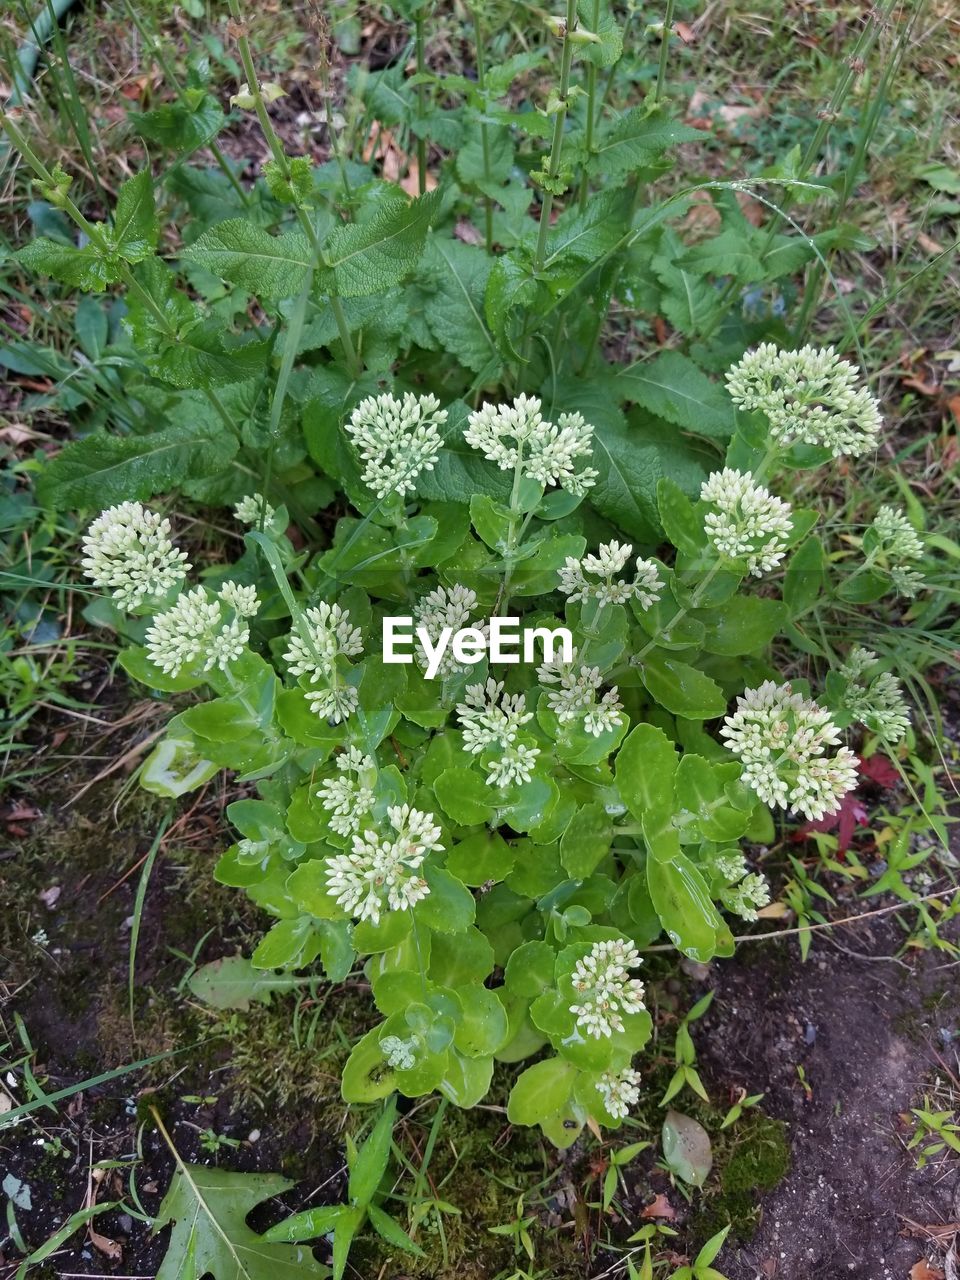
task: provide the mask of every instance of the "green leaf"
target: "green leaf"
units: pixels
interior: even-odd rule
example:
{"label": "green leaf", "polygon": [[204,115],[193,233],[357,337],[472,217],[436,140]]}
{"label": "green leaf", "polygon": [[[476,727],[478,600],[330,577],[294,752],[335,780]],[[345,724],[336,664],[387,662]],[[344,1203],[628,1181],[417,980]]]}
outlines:
{"label": "green leaf", "polygon": [[442,772],[433,785],[438,802],[445,813],[455,821],[463,825],[471,825],[488,822],[493,818],[496,793],[472,768],[452,768]]}
{"label": "green leaf", "polygon": [[706,136],[702,132],[667,118],[661,110],[650,111],[644,107],[636,107],[629,111],[614,125],[604,130],[587,165],[588,172],[612,184],[626,177],[634,171],[654,164],[669,147],[681,142],[701,139]]}
{"label": "green leaf", "polygon": [[693,504],[672,478],[664,477],[659,482],[657,488],[658,509],[664,532],[674,547],[686,555],[697,556],[706,544],[702,518],[698,517]]}
{"label": "green leaf", "polygon": [[785,605],[794,619],[807,610],[820,596],[824,589],[826,580],[826,558],[823,545],[819,537],[812,536],[799,545],[788,563],[784,581],[783,596]]}
{"label": "green leaf", "polygon": [[441,868],[428,865],[423,869],[423,876],[430,889],[430,894],[417,905],[416,916],[434,930],[450,934],[463,932],[472,924],[476,913],[476,903],[470,890],[457,878]]}
{"label": "green leaf", "polygon": [[166,344],[160,355],[151,362],[151,367],[156,376],[181,389],[202,389],[225,386],[248,380],[264,373],[269,350],[268,342],[253,342],[230,349],[225,348],[221,333],[215,327],[201,326],[180,334],[175,342]]}
{"label": "green leaf", "polygon": [[365,1208],[372,1200],[386,1171],[389,1162],[393,1130],[396,1116],[396,1100],[395,1096],[388,1101],[370,1134],[360,1147],[349,1174],[348,1195],[352,1204]]}
{"label": "green leaf", "polygon": [[252,1002],[269,1004],[273,992],[290,990],[301,984],[301,980],[288,974],[276,974],[256,969],[246,957],[235,955],[210,962],[194,970],[188,981],[189,988],[196,997],[214,1008],[248,1011]]}
{"label": "green leaf", "polygon": [[49,276],[61,283],[92,292],[102,292],[108,285],[116,282],[121,277],[117,265],[110,262],[90,243],[78,249],[40,236],[12,255],[15,261],[36,274]]}
{"label": "green leaf", "polygon": [[767,648],[774,637],[783,629],[787,616],[787,609],[782,602],[761,597],[735,596],[715,608],[704,612],[702,617],[705,627],[703,646],[707,652],[727,656],[737,656],[757,653]]}
{"label": "green leaf", "polygon": [[527,1126],[534,1125],[560,1112],[568,1103],[578,1069],[565,1059],[554,1057],[535,1064],[524,1071],[514,1085],[509,1097],[507,1112],[510,1123]]}
{"label": "green leaf", "polygon": [[647,690],[657,703],[672,713],[693,720],[709,720],[724,715],[727,707],[727,700],[720,686],[708,676],[694,667],[680,661],[665,651],[655,650],[645,656],[640,666],[640,676]]}
{"label": "green leaf", "polygon": [[574,815],[560,841],[561,864],[571,877],[578,880],[583,880],[590,876],[609,851],[613,838],[613,824],[602,803],[594,802],[581,807]]}
{"label": "green leaf", "polygon": [[173,426],[142,437],[92,434],[67,446],[43,470],[37,484],[38,499],[44,507],[99,509],[130,499],[145,500],[157,493],[168,491],[188,478],[210,475],[223,470],[237,453],[237,441],[218,426],[205,425],[192,428]]}
{"label": "green leaf", "polygon": [[696,1119],[670,1109],[667,1113],[662,1128],[662,1148],[665,1162],[672,1172],[689,1184],[699,1187],[703,1185],[712,1167],[713,1160],[709,1134]]}
{"label": "green leaf", "polygon": [[490,881],[502,881],[512,872],[517,856],[515,850],[496,832],[484,830],[470,835],[454,846],[447,858],[446,865],[448,870],[468,885],[478,887]]}
{"label": "green leaf", "polygon": [[432,335],[444,350],[456,356],[459,362],[486,380],[495,377],[502,364],[498,350],[484,319],[484,297],[493,261],[480,247],[433,235],[428,243],[420,276],[426,275],[426,286],[429,290],[429,300],[426,310],[426,321]]}
{"label": "green leaf", "polygon": [[676,947],[691,959],[707,963],[717,952],[717,933],[724,925],[712,901],[707,887],[699,871],[682,852],[669,862],[662,862],[651,858],[647,860],[647,881],[651,898],[665,930]]}
{"label": "green leaf", "polygon": [[159,232],[154,199],[152,174],[149,169],[145,169],[120,186],[114,217],[114,234],[117,252],[129,262],[135,264],[150,256],[156,248]]}
{"label": "green leaf", "polygon": [[707,1267],[715,1260],[731,1228],[731,1224],[715,1234],[703,1245],[694,1262],[695,1269]]}
{"label": "green leaf", "polygon": [[[578,7],[579,20],[584,27],[600,37],[599,44],[589,43],[578,47],[581,58],[600,67],[609,67],[619,61],[623,51],[623,36],[619,25],[612,14],[607,0],[579,0]],[[599,13],[599,21],[595,27],[593,20],[595,3]]]}
{"label": "green leaf", "polygon": [[153,1224],[153,1233],[174,1224],[167,1251],[156,1280],[198,1280],[211,1274],[216,1280],[298,1280],[303,1277],[323,1277],[326,1273],[307,1248],[270,1242],[247,1227],[246,1218],[260,1202],[289,1190],[295,1184],[276,1174],[245,1174],[179,1162]]}
{"label": "green leaf", "polygon": [[464,1013],[454,1032],[454,1043],[459,1052],[471,1058],[490,1057],[504,1045],[509,1031],[507,1013],[497,992],[481,986],[463,986],[458,992]]}
{"label": "green leaf", "polygon": [[263,227],[243,218],[225,220],[209,230],[183,252],[183,259],[198,266],[260,298],[273,300],[294,297],[302,291],[313,258],[310,247],[303,233],[292,231],[273,237]]}
{"label": "green leaf", "polygon": [[207,144],[223,127],[225,115],[217,99],[207,92],[187,90],[195,96],[190,101],[167,103],[146,112],[130,112],[127,118],[140,136],[161,146],[188,154]]}
{"label": "green leaf", "polygon": [[391,203],[367,222],[342,225],[334,229],[324,246],[324,263],[317,271],[317,287],[347,298],[382,293],[401,282],[416,266],[423,251],[427,230],[440,209],[441,193],[437,190],[405,204]]}
{"label": "green leaf", "polygon": [[656,491],[662,470],[657,450],[648,443],[633,439],[626,425],[614,426],[608,424],[594,435],[592,463],[599,473],[595,485],[590,491],[591,504],[603,515],[627,534],[643,542],[655,542],[659,531]]}
{"label": "green leaf", "polygon": [[689,358],[676,351],[666,351],[648,361],[640,361],[622,371],[616,378],[615,387],[618,397],[635,402],[661,418],[698,435],[725,440],[733,433],[735,422],[733,405],[724,389],[705,375]]}
{"label": "green leaf", "polygon": [[644,723],[635,727],[624,742],[616,759],[616,779],[621,798],[635,816],[641,818],[648,811],[660,808],[666,803],[672,802],[674,781],[678,765],[678,754],[672,742],[662,730],[651,724]]}
{"label": "green leaf", "polygon": [[367,1206],[368,1219],[378,1235],[390,1245],[418,1257],[425,1257],[424,1252],[410,1237],[397,1222],[375,1204],[371,1203]]}

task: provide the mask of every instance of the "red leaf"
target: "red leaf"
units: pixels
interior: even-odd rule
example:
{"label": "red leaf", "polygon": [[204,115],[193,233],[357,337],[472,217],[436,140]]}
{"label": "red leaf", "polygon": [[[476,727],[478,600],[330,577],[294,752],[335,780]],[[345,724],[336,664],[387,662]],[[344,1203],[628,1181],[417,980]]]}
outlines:
{"label": "red leaf", "polygon": [[859,770],[862,776],[882,787],[889,789],[895,787],[900,780],[900,775],[892,764],[887,756],[879,753],[867,759],[859,759]]}

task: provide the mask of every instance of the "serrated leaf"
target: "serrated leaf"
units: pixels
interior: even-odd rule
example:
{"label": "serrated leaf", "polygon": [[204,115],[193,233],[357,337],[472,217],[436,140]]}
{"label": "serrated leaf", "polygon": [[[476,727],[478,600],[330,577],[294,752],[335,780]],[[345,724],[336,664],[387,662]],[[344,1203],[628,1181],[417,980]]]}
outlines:
{"label": "serrated leaf", "polygon": [[595,433],[592,462],[599,474],[594,487],[590,491],[590,499],[593,506],[624,532],[641,541],[652,542],[657,539],[659,524],[656,497],[657,484],[662,474],[662,466],[656,448],[633,439],[627,427],[607,425],[603,430]]}
{"label": "serrated leaf", "polygon": [[157,1274],[157,1280],[198,1280],[211,1274],[216,1280],[300,1280],[304,1277],[323,1277],[327,1271],[316,1262],[309,1247],[267,1242],[247,1226],[246,1217],[260,1202],[289,1190],[295,1184],[277,1174],[245,1174],[179,1162],[152,1226],[155,1233],[170,1224],[174,1224],[166,1255]]}
{"label": "serrated leaf", "polygon": [[613,126],[605,130],[596,144],[593,155],[588,162],[588,173],[602,177],[610,183],[654,162],[670,147],[681,142],[702,139],[705,134],[684,124],[669,119],[659,110],[650,112],[644,107],[636,107],[629,111]]}
{"label": "serrated leaf", "polygon": [[159,231],[156,213],[151,173],[149,169],[145,169],[120,186],[114,217],[114,234],[117,251],[130,263],[138,263],[151,255],[156,247]]}
{"label": "serrated leaf", "polygon": [[37,490],[39,501],[46,507],[99,509],[126,500],[145,500],[157,493],[171,489],[186,479],[212,474],[225,468],[237,452],[237,440],[217,426],[205,425],[197,428],[171,427],[142,437],[93,434],[69,445],[46,466],[38,479]]}
{"label": "serrated leaf", "polygon": [[293,230],[274,237],[262,227],[244,218],[227,219],[210,229],[183,252],[183,259],[198,266],[260,298],[279,299],[294,297],[301,292],[312,261],[311,249],[304,235]]}
{"label": "serrated leaf", "polygon": [[205,92],[192,105],[181,101],[165,104],[144,113],[132,112],[127,117],[138,134],[150,141],[185,154],[190,153],[207,144],[221,129],[225,120],[224,112],[216,98]]}
{"label": "serrated leaf", "polygon": [[119,271],[117,266],[108,262],[91,244],[78,248],[51,240],[44,237],[39,237],[15,253],[13,257],[16,262],[39,275],[46,275],[61,283],[92,292],[102,292],[106,287],[119,279]]}
{"label": "serrated leaf", "polygon": [[425,317],[430,332],[443,349],[456,356],[463,365],[480,375],[486,381],[496,376],[502,366],[501,358],[484,318],[484,297],[493,261],[480,247],[435,235],[430,238],[423,266],[429,274],[430,295]]}
{"label": "serrated leaf", "polygon": [[254,342],[229,350],[225,350],[220,332],[207,326],[193,329],[167,346],[152,363],[152,370],[156,376],[181,389],[201,389],[226,386],[245,381],[263,373],[269,350],[268,342]]}
{"label": "serrated leaf", "polygon": [[392,202],[367,222],[338,226],[329,236],[324,246],[324,265],[317,270],[317,286],[322,291],[335,293],[345,298],[382,293],[402,281],[416,266],[423,251],[427,231],[440,210],[441,192],[436,190],[405,204]]}
{"label": "serrated leaf", "polygon": [[706,375],[687,357],[678,352],[667,351],[649,361],[641,361],[622,371],[616,379],[616,390],[619,397],[639,404],[661,418],[696,434],[725,440],[732,434],[735,426],[734,408],[726,392]]}

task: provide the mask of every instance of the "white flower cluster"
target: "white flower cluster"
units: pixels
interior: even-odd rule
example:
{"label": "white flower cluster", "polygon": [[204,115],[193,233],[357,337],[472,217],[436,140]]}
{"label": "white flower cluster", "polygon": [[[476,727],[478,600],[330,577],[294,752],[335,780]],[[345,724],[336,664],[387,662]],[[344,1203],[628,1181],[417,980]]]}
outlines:
{"label": "white flower cluster", "polygon": [[144,601],[161,597],[180,584],[189,568],[185,553],[176,548],[170,539],[170,521],[137,502],[128,501],[105,510],[91,523],[83,541],[83,570],[96,586],[109,590],[119,605],[128,610],[139,607]]}
{"label": "white flower cluster", "polygon": [[[632,554],[632,546],[613,541],[599,546],[597,554],[589,554],[581,560],[569,556],[559,572],[559,590],[575,603],[595,599],[601,604],[623,604],[635,598],[646,611],[660,598],[663,586],[656,563],[642,558],[637,558],[635,575],[632,581],[617,577],[625,568]],[[599,582],[588,580],[587,574],[600,578]]]}
{"label": "white flower cluster", "polygon": [[722,898],[727,908],[749,923],[758,920],[758,909],[768,905],[771,896],[769,886],[765,878],[757,873],[749,873],[736,884],[723,891]]}
{"label": "white flower cluster", "polygon": [[269,525],[275,517],[276,511],[266,500],[262,494],[256,492],[245,496],[236,504],[234,511],[235,518],[241,523],[247,524],[252,526],[259,525],[262,511],[264,525]]}
{"label": "white flower cluster", "polygon": [[[477,606],[477,597],[474,591],[459,584],[449,587],[442,586],[435,588],[421,598],[413,609],[417,627],[425,629],[434,645],[438,642],[444,630],[449,628],[452,634],[470,625],[471,615]],[[452,646],[448,646],[440,660],[438,673],[443,678],[462,673],[470,668],[457,663]],[[415,655],[418,663],[424,670],[428,665],[428,657],[419,639],[415,645]],[[484,632],[489,629],[485,623],[476,629]]]}
{"label": "white flower cluster", "polygon": [[851,651],[846,661],[839,669],[839,674],[849,682],[843,697],[844,706],[859,721],[889,744],[900,742],[910,726],[910,716],[900,680],[888,672],[881,672],[871,677],[867,674],[878,662],[877,654],[865,648],[857,647]]}
{"label": "white flower cluster", "polygon": [[389,807],[386,814],[393,834],[385,837],[370,828],[353,836],[353,851],[327,859],[327,892],[357,920],[369,920],[376,926],[385,910],[407,910],[430,893],[425,880],[415,874],[429,850],[442,851],[441,831],[433,815],[405,805]]}
{"label": "white flower cluster", "polygon": [[[206,672],[216,667],[224,669],[241,656],[249,640],[249,626],[245,620],[255,615],[260,606],[255,588],[227,581],[221,589],[217,599],[211,599],[204,587],[198,586],[182,593],[171,608],[155,617],[145,636],[145,646],[150,660],[168,675],[177,676],[184,667],[195,668],[197,672]],[[225,616],[224,607],[233,614]]]}
{"label": "white flower cluster", "polygon": [[356,709],[358,702],[357,688],[343,682],[337,667],[338,656],[352,657],[362,653],[361,629],[352,625],[348,611],[335,604],[331,605],[324,601],[305,611],[305,636],[295,630],[288,638],[288,647],[284,656],[293,677],[309,676],[310,684],[323,683],[324,689],[307,691],[306,697],[312,709],[317,715],[337,723],[348,718]]}
{"label": "white flower cluster", "polygon": [[572,976],[572,985],[581,998],[581,1002],[570,1006],[570,1011],[576,1015],[577,1025],[594,1038],[607,1037],[624,1029],[621,1014],[633,1014],[643,1009],[644,988],[640,980],[629,977],[629,970],[640,966],[641,959],[634,943],[625,939],[597,941],[588,954],[577,961]]}
{"label": "white flower cluster", "polygon": [[372,787],[376,778],[377,768],[375,760],[370,755],[364,755],[356,746],[351,746],[337,757],[336,764],[339,774],[323,781],[316,794],[324,808],[330,813],[329,826],[336,833],[342,836],[352,835],[359,831],[365,816],[374,804],[374,793]]}
{"label": "white flower cluster", "polygon": [[785,447],[795,442],[828,448],[836,458],[846,453],[856,457],[876,447],[882,423],[878,402],[860,382],[858,367],[840,358],[834,349],[807,346],[795,351],[782,350],[767,342],[747,354],[726,372],[727,387],[735,404],[744,409],[762,411],[769,419],[773,440]]}
{"label": "white flower cluster", "polygon": [[415,490],[415,480],[423,470],[432,470],[439,456],[443,441],[438,429],[447,420],[447,411],[439,409],[439,401],[432,395],[416,395],[407,392],[401,401],[389,393],[364,399],[353,411],[345,429],[354,441],[363,462],[362,480],[381,499],[393,491],[400,495]]}
{"label": "white flower cluster", "polygon": [[604,1072],[595,1087],[602,1097],[606,1109],[612,1117],[619,1119],[626,1117],[630,1108],[638,1101],[640,1094],[639,1086],[642,1078],[639,1072],[628,1067],[618,1072]]}
{"label": "white flower cluster", "polygon": [[380,1042],[380,1046],[389,1067],[401,1070],[409,1070],[414,1067],[416,1060],[416,1049],[418,1045],[418,1040],[415,1036],[405,1039],[391,1035],[383,1038]]}
{"label": "white flower cluster", "polygon": [[466,442],[503,470],[521,469],[521,473],[546,487],[557,485],[574,495],[582,496],[595,482],[599,472],[590,467],[577,466],[577,460],[591,454],[593,429],[578,412],[560,414],[556,424],[542,418],[540,399],[521,395],[511,405],[486,403],[470,415],[464,435]]}
{"label": "white flower cluster", "polygon": [[598,693],[604,681],[600,668],[578,665],[576,648],[569,663],[556,658],[538,666],[537,673],[542,684],[557,685],[556,689],[547,689],[547,704],[561,724],[567,724],[582,717],[585,729],[593,736],[597,737],[622,723],[622,704],[619,699],[618,688],[614,686],[598,698]]}
{"label": "white flower cluster", "polygon": [[726,468],[711,474],[701,487],[700,499],[718,509],[707,513],[704,522],[707,536],[720,555],[733,559],[744,559],[751,574],[757,577],[776,568],[784,558],[792,529],[791,508],[788,504],[754,483],[751,473]]}
{"label": "white flower cluster", "polygon": [[905,513],[888,504],[879,508],[871,527],[879,542],[878,552],[886,558],[889,571],[899,594],[908,597],[914,597],[924,584],[923,575],[912,566],[910,562],[923,559],[924,545]]}
{"label": "white flower cluster", "polygon": [[720,732],[728,747],[744,764],[743,780],[767,805],[795,809],[814,821],[836,811],[843,796],[857,784],[857,757],[843,745],[834,756],[826,755],[827,748],[839,745],[840,733],[827,711],[813,701],[793,692],[789,684],[779,686],[770,680],[738,697],[736,713],[727,717]]}
{"label": "white flower cluster", "polygon": [[472,755],[495,749],[497,754],[486,766],[488,773],[486,781],[490,785],[505,787],[515,782],[530,782],[540,752],[539,748],[516,742],[520,728],[533,719],[533,713],[526,710],[524,694],[504,694],[504,684],[489,677],[486,682],[467,686],[462,703],[456,708],[464,736],[464,747]]}

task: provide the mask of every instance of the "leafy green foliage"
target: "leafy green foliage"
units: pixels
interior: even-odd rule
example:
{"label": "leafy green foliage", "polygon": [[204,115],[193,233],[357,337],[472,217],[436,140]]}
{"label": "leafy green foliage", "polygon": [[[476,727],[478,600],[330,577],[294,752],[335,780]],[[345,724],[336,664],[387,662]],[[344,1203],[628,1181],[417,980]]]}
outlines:
{"label": "leafy green foliage", "polygon": [[207,1275],[219,1280],[273,1280],[284,1277],[322,1276],[326,1273],[308,1249],[273,1242],[251,1230],[245,1222],[249,1212],[262,1201],[290,1189],[295,1184],[275,1174],[241,1174],[215,1168],[179,1163],[154,1222],[154,1232],[173,1224],[168,1250],[158,1273],[158,1280],[200,1280]]}

